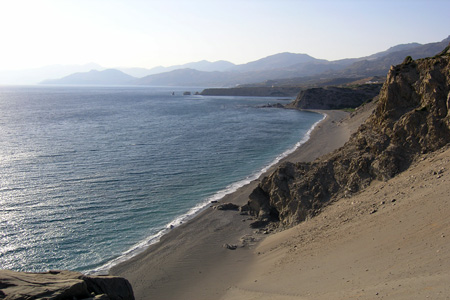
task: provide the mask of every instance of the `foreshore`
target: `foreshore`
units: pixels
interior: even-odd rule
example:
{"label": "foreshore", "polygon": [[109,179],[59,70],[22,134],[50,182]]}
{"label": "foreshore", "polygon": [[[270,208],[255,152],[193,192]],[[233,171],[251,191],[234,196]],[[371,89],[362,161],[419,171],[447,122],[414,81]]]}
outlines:
{"label": "foreshore", "polygon": [[[131,259],[112,268],[109,274],[125,277],[131,282],[137,299],[185,299],[217,299],[226,293],[227,289],[239,281],[242,274],[241,270],[255,258],[254,246],[267,235],[256,233],[249,226],[250,221],[248,216],[243,216],[235,211],[222,211],[211,208],[207,208],[192,220],[175,228],[170,232],[162,237],[159,242],[151,246],[144,252]],[[258,179],[230,194],[225,196],[220,202],[225,203],[231,202],[238,205],[246,204],[249,195],[263,177],[269,174],[283,161],[311,161],[340,147],[347,141],[351,134],[367,116],[368,112],[357,118],[350,118],[349,113],[342,111],[315,111],[321,113],[326,114],[326,118],[319,123],[311,134],[310,139],[291,154],[272,167]],[[246,245],[235,250],[227,249],[224,244]]]}

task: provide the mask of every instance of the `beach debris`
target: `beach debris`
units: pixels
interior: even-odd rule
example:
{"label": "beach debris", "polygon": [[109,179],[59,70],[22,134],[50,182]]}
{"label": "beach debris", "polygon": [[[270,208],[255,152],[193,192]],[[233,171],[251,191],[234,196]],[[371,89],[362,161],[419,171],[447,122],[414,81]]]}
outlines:
{"label": "beach debris", "polygon": [[240,240],[242,247],[255,244],[258,240],[258,239],[251,235],[248,234],[241,237]]}
{"label": "beach debris", "polygon": [[231,250],[235,250],[237,249],[237,245],[233,244],[229,244],[227,243],[222,246],[225,248]]}
{"label": "beach debris", "polygon": [[239,206],[235,204],[231,203],[223,203],[225,204],[221,204],[214,207],[215,209],[220,210],[238,210],[239,208]]}

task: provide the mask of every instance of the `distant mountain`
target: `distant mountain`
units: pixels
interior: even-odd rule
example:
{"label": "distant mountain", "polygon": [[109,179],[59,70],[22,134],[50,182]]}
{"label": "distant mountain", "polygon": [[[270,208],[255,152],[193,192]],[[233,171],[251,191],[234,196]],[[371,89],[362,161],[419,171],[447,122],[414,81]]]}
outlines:
{"label": "distant mountain", "polygon": [[364,58],[364,59],[368,60],[377,59],[392,53],[402,51],[408,51],[419,46],[421,46],[421,44],[417,43],[410,43],[406,44],[402,44],[391,47],[385,51],[379,52]]}
{"label": "distant mountain", "polygon": [[60,79],[51,79],[41,82],[41,84],[56,84],[79,85],[125,85],[129,84],[137,79],[116,69],[108,69],[102,71],[92,70],[88,72],[80,72],[69,75]]}
{"label": "distant mountain", "polygon": [[124,73],[137,78],[141,78],[150,75],[155,73],[150,69],[136,67],[128,68],[124,68],[120,67],[118,68],[114,68]]}
{"label": "distant mountain", "polygon": [[[321,68],[310,69],[310,64],[324,64],[328,61],[316,59],[306,54],[280,53],[255,61],[240,65],[234,65],[225,72],[211,72],[203,71],[193,68],[201,66],[202,62],[186,64],[193,67],[188,69],[180,69],[169,72],[150,75],[140,79],[136,80],[136,84],[149,85],[188,86],[228,87],[240,84],[254,83],[260,81],[268,80],[274,78],[294,76],[304,76],[310,74],[315,74],[331,68],[328,66]],[[225,68],[228,65],[222,63]],[[207,68],[199,68],[204,70]]]}
{"label": "distant mountain", "polygon": [[227,71],[231,68],[235,66],[236,65],[232,63],[227,61],[222,60],[214,62],[211,62],[204,60],[198,62],[188,63],[184,65],[181,66],[184,68],[188,68],[198,70],[198,71],[213,72],[217,71],[222,72]]}
{"label": "distant mountain", "polygon": [[181,65],[176,65],[168,67],[164,67],[160,66],[149,69],[141,68],[116,68],[123,72],[132,76],[140,78],[150,75],[158,74],[180,69],[192,69],[200,71],[209,72],[213,72],[217,71],[221,72],[226,71],[231,68],[235,66],[233,63],[226,61],[222,60],[214,62],[210,62],[206,60],[201,61],[188,63]]}
{"label": "distant mountain", "polygon": [[[390,66],[400,64],[407,56],[411,56],[413,59],[417,59],[429,57],[436,55],[438,53],[448,45],[450,41],[450,36],[440,42],[425,44],[424,45],[415,43],[406,45],[401,45],[393,47],[386,51],[361,59],[339,72],[339,75],[354,75],[367,76],[386,75],[390,67]],[[399,51],[393,51],[397,49]]]}
{"label": "distant mountain", "polygon": [[132,83],[140,85],[165,86],[191,86],[206,87],[223,86],[224,84],[229,87],[229,82],[231,77],[229,72],[208,72],[200,71],[192,69],[179,69],[163,73],[150,75],[143,78],[137,79]]}
{"label": "distant mountain", "polygon": [[93,63],[89,63],[82,65],[52,65],[38,68],[18,70],[0,71],[0,84],[35,84],[40,82],[49,78],[60,78],[78,72],[86,72],[93,69],[100,70],[106,69],[97,64]]}
{"label": "distant mountain", "polygon": [[265,71],[275,69],[285,68],[290,66],[303,64],[317,62],[323,62],[327,60],[322,60],[316,59],[306,54],[298,54],[286,52],[273,55],[251,62],[244,64],[238,65],[229,70],[235,71],[244,72]]}
{"label": "distant mountain", "polygon": [[205,60],[171,67],[157,67],[152,69],[136,68],[120,68],[122,72],[142,78],[126,78],[118,79],[116,83],[112,83],[111,79],[100,79],[99,74],[92,74],[92,78],[86,75],[79,75],[68,78],[62,78],[60,82],[77,82],[76,84],[114,84],[129,84],[169,86],[227,87],[239,85],[253,85],[262,86],[285,85],[293,86],[306,84],[311,85],[318,81],[325,82],[337,77],[343,82],[348,82],[372,76],[385,76],[391,65],[400,64],[406,56],[411,56],[415,59],[433,56],[444,48],[450,41],[450,36],[440,42],[422,45],[417,43],[403,44],[392,47],[386,50],[366,57],[345,59],[334,61],[317,59],[306,54],[286,53],[275,54],[246,64],[236,65],[226,61],[209,62]]}
{"label": "distant mountain", "polygon": [[269,80],[256,81],[252,84],[246,84],[246,86],[305,86],[326,85],[327,82],[339,82],[343,83],[365,78],[376,76],[381,78],[385,77],[391,65],[396,65],[401,63],[407,56],[411,56],[415,59],[434,56],[447,46],[450,41],[450,36],[439,42],[426,44],[422,45],[417,43],[403,44],[392,47],[387,50],[366,57],[358,58],[346,59],[335,61],[315,62],[304,64],[295,65],[288,68],[284,68],[283,72],[274,72],[273,77]]}

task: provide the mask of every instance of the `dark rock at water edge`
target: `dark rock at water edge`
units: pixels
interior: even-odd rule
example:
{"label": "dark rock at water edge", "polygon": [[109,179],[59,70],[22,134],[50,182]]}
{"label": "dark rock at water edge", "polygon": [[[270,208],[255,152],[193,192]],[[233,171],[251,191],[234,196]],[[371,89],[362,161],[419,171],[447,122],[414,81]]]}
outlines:
{"label": "dark rock at water edge", "polygon": [[280,226],[287,227],[294,225],[320,212],[321,208],[340,196],[349,196],[368,186],[372,180],[387,180],[408,168],[421,154],[434,151],[450,143],[450,56],[448,48],[440,54],[432,58],[414,60],[408,59],[398,66],[392,67],[382,88],[374,112],[360,127],[343,147],[311,163],[295,163],[285,162],[271,175],[264,178],[250,197],[246,209],[261,220],[267,220],[271,216],[278,216]]}
{"label": "dark rock at water edge", "polygon": [[286,107],[290,108],[307,109],[334,109],[355,108],[366,102],[372,100],[375,96],[379,94],[382,84],[364,84],[351,87],[322,87],[306,89],[299,94],[294,102],[290,103]]}
{"label": "dark rock at water edge", "polygon": [[284,105],[280,103],[277,103],[273,104],[269,103],[264,105],[259,106],[259,108],[285,108],[285,106]]}
{"label": "dark rock at water edge", "polygon": [[220,210],[237,210],[235,211],[239,210],[239,206],[235,204],[231,203],[223,203],[225,204],[221,204],[214,207],[215,209]]}
{"label": "dark rock at water edge", "polygon": [[123,278],[111,276],[88,276],[77,272],[69,271],[51,271],[44,273],[30,273],[18,272],[7,270],[0,270],[0,298],[11,300],[23,300],[36,299],[59,300],[87,299],[118,300],[134,300],[133,290],[129,282]]}

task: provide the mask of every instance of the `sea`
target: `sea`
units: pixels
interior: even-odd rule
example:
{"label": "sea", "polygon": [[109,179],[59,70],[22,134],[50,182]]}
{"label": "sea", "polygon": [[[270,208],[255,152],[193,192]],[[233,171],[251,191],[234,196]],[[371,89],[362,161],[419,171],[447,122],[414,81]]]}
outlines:
{"label": "sea", "polygon": [[[158,240],[165,233],[196,215],[212,201],[219,199],[253,180],[308,139],[311,129],[324,117],[320,114],[293,110],[260,107],[270,103],[287,103],[287,99],[252,97],[200,96],[193,93],[202,89],[175,87],[96,86],[0,86],[0,269],[37,272],[55,269],[66,269],[89,273],[106,273],[110,267],[139,253]],[[189,90],[192,95],[182,95]]]}

